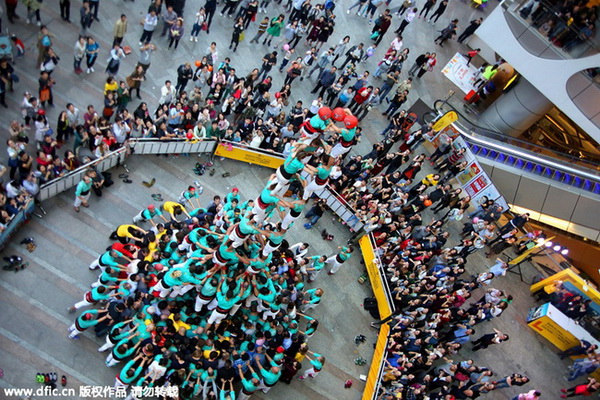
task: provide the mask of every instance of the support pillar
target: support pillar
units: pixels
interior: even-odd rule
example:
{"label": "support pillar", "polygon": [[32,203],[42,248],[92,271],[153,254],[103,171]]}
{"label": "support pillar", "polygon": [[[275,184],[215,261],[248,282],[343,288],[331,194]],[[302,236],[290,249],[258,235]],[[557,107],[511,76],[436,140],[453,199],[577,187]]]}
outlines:
{"label": "support pillar", "polygon": [[548,112],[554,105],[532,85],[528,81],[521,77],[519,82],[510,90],[502,95],[482,113],[481,117],[502,133],[513,137],[517,137]]}

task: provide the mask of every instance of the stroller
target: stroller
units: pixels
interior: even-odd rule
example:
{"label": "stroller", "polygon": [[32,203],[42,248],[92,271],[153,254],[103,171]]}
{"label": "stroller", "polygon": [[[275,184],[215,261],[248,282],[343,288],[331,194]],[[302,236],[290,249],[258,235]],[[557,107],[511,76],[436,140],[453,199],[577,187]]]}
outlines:
{"label": "stroller", "polygon": [[400,128],[402,133],[404,133],[408,132],[411,127],[417,122],[418,118],[417,114],[410,112],[405,118]]}
{"label": "stroller", "polygon": [[12,62],[14,61],[12,49],[12,44],[9,36],[8,33],[4,34],[3,35],[0,31],[0,59],[6,59]]}

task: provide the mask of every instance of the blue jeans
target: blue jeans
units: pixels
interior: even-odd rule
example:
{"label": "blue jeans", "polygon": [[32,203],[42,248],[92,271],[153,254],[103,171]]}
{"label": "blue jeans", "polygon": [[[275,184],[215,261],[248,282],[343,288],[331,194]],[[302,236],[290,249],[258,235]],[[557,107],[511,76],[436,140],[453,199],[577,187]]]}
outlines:
{"label": "blue jeans", "polygon": [[320,215],[316,214],[316,212],[312,209],[305,214],[305,216],[308,220],[309,218],[309,222],[312,226],[313,225],[322,217]]}

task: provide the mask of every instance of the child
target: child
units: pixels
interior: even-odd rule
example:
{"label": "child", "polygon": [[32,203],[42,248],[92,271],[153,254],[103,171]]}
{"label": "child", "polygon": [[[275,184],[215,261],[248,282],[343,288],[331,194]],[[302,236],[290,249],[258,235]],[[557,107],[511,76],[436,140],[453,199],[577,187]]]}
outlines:
{"label": "child", "polygon": [[19,58],[23,57],[25,52],[25,46],[24,44],[17,36],[13,34],[10,39],[14,42],[16,51],[17,51],[16,57]]}
{"label": "child", "polygon": [[375,53],[377,46],[376,44],[372,44],[366,51],[364,56],[363,57],[362,62],[366,62],[368,59],[368,58],[372,57]]}

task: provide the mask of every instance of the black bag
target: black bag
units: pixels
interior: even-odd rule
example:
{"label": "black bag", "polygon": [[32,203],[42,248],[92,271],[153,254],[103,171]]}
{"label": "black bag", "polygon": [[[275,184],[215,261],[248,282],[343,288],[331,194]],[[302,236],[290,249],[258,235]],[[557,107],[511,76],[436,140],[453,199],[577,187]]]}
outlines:
{"label": "black bag", "polygon": [[369,312],[369,313],[374,319],[379,320],[380,316],[379,311],[377,305],[377,300],[374,298],[365,298],[363,301],[363,306],[365,310]]}

